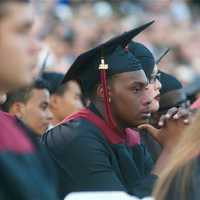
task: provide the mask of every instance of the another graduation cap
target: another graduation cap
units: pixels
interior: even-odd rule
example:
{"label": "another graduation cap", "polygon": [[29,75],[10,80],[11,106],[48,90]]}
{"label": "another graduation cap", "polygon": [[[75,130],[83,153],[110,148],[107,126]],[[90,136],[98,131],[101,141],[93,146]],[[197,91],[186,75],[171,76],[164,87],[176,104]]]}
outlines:
{"label": "another graduation cap", "polygon": [[[62,83],[64,83],[68,81],[69,80],[75,80],[73,79],[80,81],[81,85],[82,88],[87,90],[87,89],[91,87],[88,85],[93,85],[95,81],[97,83],[100,81],[99,76],[99,66],[101,63],[101,58],[104,58],[104,61],[109,65],[108,68],[108,76],[118,73],[122,72],[131,71],[130,66],[124,66],[124,62],[120,61],[123,57],[122,49],[120,52],[119,48],[125,48],[130,41],[137,35],[151,25],[155,21],[152,21],[148,23],[141,26],[137,28],[124,33],[90,50],[79,55],[66,74],[64,79]],[[116,59],[121,62],[119,63],[116,62]],[[134,71],[134,67],[133,65],[132,71]],[[87,82],[86,82],[82,80],[87,80]],[[120,56],[122,58],[117,58]],[[119,47],[118,49],[117,51],[117,47]]]}
{"label": "another graduation cap", "polygon": [[165,50],[163,54],[162,52],[162,55],[156,60],[156,64],[159,64],[163,58],[167,55],[170,50],[169,48]]}
{"label": "another graduation cap", "polygon": [[[159,111],[167,110],[168,109],[172,107],[175,107],[186,101],[186,94],[180,81],[174,76],[170,74],[168,74],[164,72],[160,71],[160,81],[162,85],[160,92],[160,106]],[[169,92],[175,91],[178,90],[182,92],[179,94],[178,98],[173,98],[168,100],[166,105],[166,99],[164,102],[163,99],[165,94]]]}
{"label": "another graduation cap", "polygon": [[107,83],[107,76],[109,77],[115,74],[131,71],[142,70],[141,65],[137,59],[130,53],[124,49],[127,45],[132,39],[134,37],[151,25],[154,21],[150,22],[130,31],[126,32],[121,35],[114,38],[86,52],[81,54],[74,62],[69,70],[66,74],[64,79],[62,83],[64,83],[70,80],[76,80],[80,83],[83,93],[86,97],[91,90],[96,84],[101,83],[103,88],[104,95],[105,107],[107,118],[109,124],[112,128],[116,127],[112,117],[111,111],[108,98]]}
{"label": "another graduation cap", "polygon": [[162,95],[168,92],[179,89],[182,89],[183,87],[180,81],[174,76],[161,71],[160,72],[160,81],[162,85],[162,87],[160,91],[161,96]]}
{"label": "another graduation cap", "polygon": [[149,80],[151,79],[151,75],[153,71],[155,64],[155,60],[153,55],[149,49],[141,43],[137,42],[130,42],[128,46],[129,51],[139,60],[146,75]]}

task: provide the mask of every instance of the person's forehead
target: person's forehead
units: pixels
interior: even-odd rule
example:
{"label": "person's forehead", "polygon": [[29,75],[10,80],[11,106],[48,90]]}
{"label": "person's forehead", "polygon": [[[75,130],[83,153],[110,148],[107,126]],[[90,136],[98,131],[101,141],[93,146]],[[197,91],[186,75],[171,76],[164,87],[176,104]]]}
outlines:
{"label": "person's forehead", "polygon": [[34,15],[34,11],[32,5],[30,3],[18,2],[9,2],[11,3],[7,3],[5,7],[5,19],[9,20],[10,19],[15,20],[17,23],[18,21],[22,23],[23,22],[28,22],[26,21],[32,22],[33,20]]}
{"label": "person's forehead", "polygon": [[125,84],[125,82],[127,83],[131,83],[138,82],[145,83],[146,85],[147,79],[143,70],[139,70],[137,71],[126,72],[118,74],[117,73],[114,77],[114,80],[118,82],[122,82],[122,80]]}
{"label": "person's forehead", "polygon": [[48,102],[50,98],[50,95],[48,90],[44,88],[45,89],[34,89],[32,90],[32,94],[30,100],[30,101],[43,102],[43,101]]}

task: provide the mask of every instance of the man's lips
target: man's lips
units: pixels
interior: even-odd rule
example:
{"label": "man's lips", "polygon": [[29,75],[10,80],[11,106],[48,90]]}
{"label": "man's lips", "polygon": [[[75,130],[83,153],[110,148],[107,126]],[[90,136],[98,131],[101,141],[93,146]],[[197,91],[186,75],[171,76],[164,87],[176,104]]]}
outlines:
{"label": "man's lips", "polygon": [[149,111],[142,111],[141,114],[142,117],[147,118],[151,117],[151,112]]}

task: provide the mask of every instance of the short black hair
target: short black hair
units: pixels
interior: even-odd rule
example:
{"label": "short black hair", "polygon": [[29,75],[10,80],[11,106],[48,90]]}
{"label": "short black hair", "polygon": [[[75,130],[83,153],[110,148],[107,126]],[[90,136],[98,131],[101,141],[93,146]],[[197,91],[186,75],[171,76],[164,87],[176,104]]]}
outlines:
{"label": "short black hair", "polygon": [[[90,100],[94,99],[97,93],[97,89],[98,87],[101,83],[99,81],[98,83],[93,85],[89,90],[85,91],[83,89],[85,88],[81,88],[83,93],[83,98],[90,99]],[[115,76],[116,76],[118,75],[113,75],[107,78],[107,83],[108,85],[106,86],[110,86],[112,81]],[[80,83],[79,85],[81,85]]]}
{"label": "short black hair", "polygon": [[48,91],[48,84],[45,80],[41,79],[37,79],[31,86],[22,88],[15,91],[7,94],[7,98],[6,102],[2,105],[2,110],[6,112],[9,112],[11,106],[16,102],[21,102],[26,103],[30,98],[32,94],[33,89],[47,89]]}

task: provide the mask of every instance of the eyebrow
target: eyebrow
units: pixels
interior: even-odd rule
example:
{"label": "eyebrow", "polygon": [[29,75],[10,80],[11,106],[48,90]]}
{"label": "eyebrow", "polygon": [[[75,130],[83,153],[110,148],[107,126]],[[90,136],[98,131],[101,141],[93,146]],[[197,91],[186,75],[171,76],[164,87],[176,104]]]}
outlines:
{"label": "eyebrow", "polygon": [[134,85],[147,86],[148,85],[148,81],[142,81],[144,82],[140,81],[134,81],[129,85],[136,86]]}

